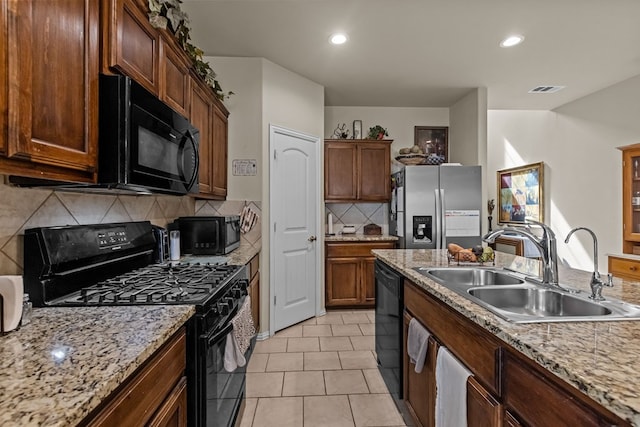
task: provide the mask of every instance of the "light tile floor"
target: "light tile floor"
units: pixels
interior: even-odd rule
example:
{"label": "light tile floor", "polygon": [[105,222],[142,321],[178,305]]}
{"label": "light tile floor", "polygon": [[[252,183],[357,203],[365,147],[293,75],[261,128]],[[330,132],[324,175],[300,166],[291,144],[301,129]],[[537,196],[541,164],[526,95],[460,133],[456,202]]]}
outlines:
{"label": "light tile floor", "polygon": [[278,332],[269,339],[257,342],[255,350],[247,368],[246,406],[241,421],[241,427],[358,427],[406,426],[393,401],[378,371],[374,350],[374,310],[349,311],[331,311],[324,316],[311,319]]}

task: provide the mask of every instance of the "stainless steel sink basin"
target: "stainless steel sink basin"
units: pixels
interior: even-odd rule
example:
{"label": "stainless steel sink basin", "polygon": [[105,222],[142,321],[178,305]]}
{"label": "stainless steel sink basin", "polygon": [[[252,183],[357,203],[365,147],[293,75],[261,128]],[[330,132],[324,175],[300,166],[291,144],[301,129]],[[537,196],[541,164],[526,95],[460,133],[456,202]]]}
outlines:
{"label": "stainless steel sink basin", "polygon": [[558,288],[538,284],[531,278],[522,274],[491,267],[457,267],[437,268],[415,267],[415,271],[455,292],[459,295],[483,307],[502,318],[515,323],[571,322],[580,321],[603,321],[640,320],[640,306],[609,298],[604,301],[596,302],[588,299],[588,293],[564,287]]}
{"label": "stainless steel sink basin", "polygon": [[525,288],[475,288],[468,291],[470,295],[495,308],[517,314],[542,317],[549,316],[600,316],[612,314],[612,310],[600,304],[581,299],[564,293],[549,289],[527,287]]}
{"label": "stainless steel sink basin", "polygon": [[427,274],[444,282],[453,282],[470,286],[505,285],[523,284],[524,280],[518,278],[505,272],[492,269],[470,268],[449,268],[445,269],[433,269],[427,270]]}

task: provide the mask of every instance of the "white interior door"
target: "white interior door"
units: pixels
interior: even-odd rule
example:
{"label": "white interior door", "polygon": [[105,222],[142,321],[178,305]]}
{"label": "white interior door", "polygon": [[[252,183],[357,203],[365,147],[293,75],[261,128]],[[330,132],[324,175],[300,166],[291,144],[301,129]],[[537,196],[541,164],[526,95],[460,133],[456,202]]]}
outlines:
{"label": "white interior door", "polygon": [[318,277],[318,205],[319,185],[318,168],[320,138],[307,135],[270,125],[271,179],[270,191],[271,233],[271,254],[272,262],[271,275],[272,333],[314,316],[316,312],[317,293],[319,288]]}

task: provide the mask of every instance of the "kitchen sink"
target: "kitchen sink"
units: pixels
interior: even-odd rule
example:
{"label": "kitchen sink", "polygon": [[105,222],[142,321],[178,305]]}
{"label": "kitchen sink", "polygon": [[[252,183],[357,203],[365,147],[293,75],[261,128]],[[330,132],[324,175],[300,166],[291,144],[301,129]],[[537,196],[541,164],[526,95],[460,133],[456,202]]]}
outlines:
{"label": "kitchen sink", "polygon": [[575,297],[555,290],[530,287],[523,288],[475,288],[468,291],[470,295],[495,308],[517,314],[543,317],[548,316],[600,316],[612,314],[612,310],[600,304]]}
{"label": "kitchen sink", "polygon": [[438,268],[414,267],[415,271],[455,292],[459,295],[483,307],[502,318],[513,323],[530,323],[596,321],[640,320],[640,306],[611,298],[598,302],[588,299],[589,292],[563,287],[556,287],[538,284],[532,277],[502,269],[489,267],[470,267]]}
{"label": "kitchen sink", "polygon": [[522,284],[525,281],[505,272],[492,269],[468,268],[449,268],[447,269],[434,269],[426,270],[429,275],[438,279],[444,282],[453,282],[469,286],[504,285]]}

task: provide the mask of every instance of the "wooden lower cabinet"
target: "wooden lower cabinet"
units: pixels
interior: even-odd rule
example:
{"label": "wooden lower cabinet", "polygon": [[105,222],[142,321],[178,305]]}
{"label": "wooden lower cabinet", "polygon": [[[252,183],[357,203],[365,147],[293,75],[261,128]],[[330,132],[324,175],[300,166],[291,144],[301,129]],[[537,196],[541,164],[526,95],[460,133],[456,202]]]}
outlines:
{"label": "wooden lower cabinet", "polygon": [[410,281],[405,279],[404,293],[405,309],[404,348],[406,348],[408,324],[413,316],[432,333],[430,347],[423,372],[419,374],[412,373],[406,353],[404,357],[404,399],[410,412],[419,426],[432,426],[434,422],[435,400],[435,361],[438,346],[444,346],[474,374],[467,382],[467,420],[469,426],[628,426],[628,423],[523,355],[503,341],[474,323]]}
{"label": "wooden lower cabinet", "polygon": [[502,406],[494,396],[490,393],[472,376],[467,380],[467,423],[468,427],[501,426],[503,413]]}
{"label": "wooden lower cabinet", "polygon": [[260,285],[259,262],[259,254],[256,254],[250,261],[247,266],[249,271],[248,275],[249,277],[249,287],[248,291],[251,299],[251,308],[252,316],[256,332],[260,332]]}
{"label": "wooden lower cabinet", "polygon": [[640,261],[638,261],[626,258],[617,257],[613,256],[608,256],[608,272],[612,274],[613,276],[631,280],[640,281]]}
{"label": "wooden lower cabinet", "polygon": [[187,382],[186,377],[182,377],[182,378],[157,412],[148,425],[150,427],[186,427],[187,413],[187,390],[186,386]]}
{"label": "wooden lower cabinet", "polygon": [[[435,425],[435,408],[436,386],[435,376],[436,358],[439,345],[434,337],[430,337],[425,364],[421,373],[415,373],[415,366],[410,363],[408,354],[405,350],[403,353],[403,394],[406,406],[418,427],[431,427]],[[409,322],[412,318],[412,316],[405,312],[403,326],[403,341],[406,345]]]}
{"label": "wooden lower cabinet", "polygon": [[91,415],[84,420],[80,425],[85,426],[143,426],[149,425],[158,426],[185,426],[187,421],[186,406],[186,336],[184,326],[171,338],[140,368],[128,379]]}
{"label": "wooden lower cabinet", "polygon": [[375,307],[375,281],[374,266],[375,258],[370,251],[374,249],[395,249],[395,242],[355,242],[351,243],[341,242],[326,242],[325,247],[325,292],[326,296],[325,303],[326,307]]}

